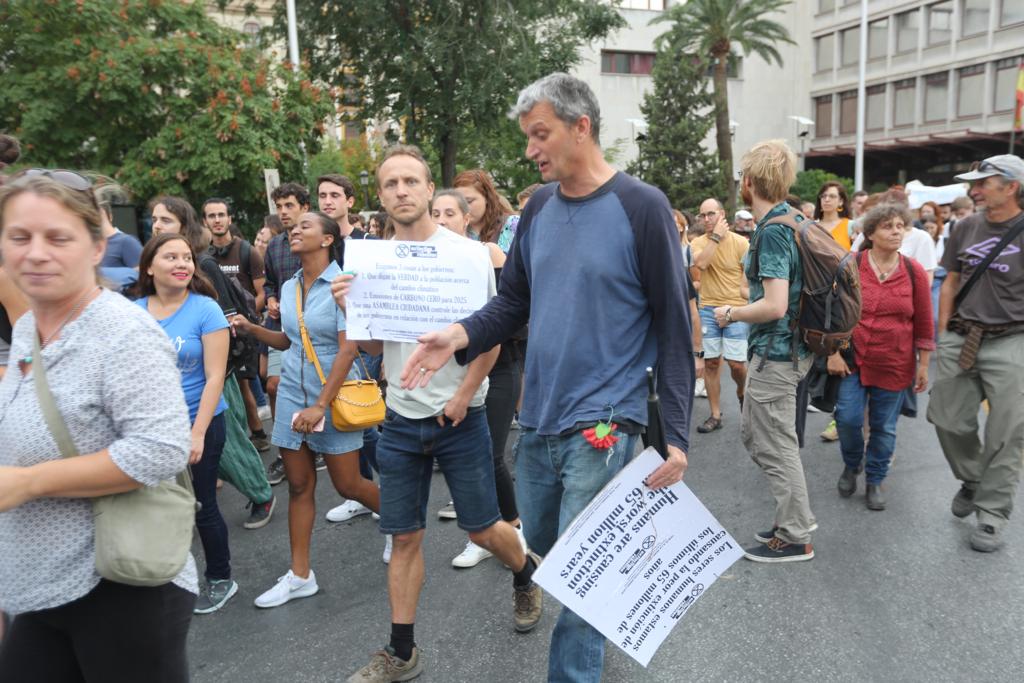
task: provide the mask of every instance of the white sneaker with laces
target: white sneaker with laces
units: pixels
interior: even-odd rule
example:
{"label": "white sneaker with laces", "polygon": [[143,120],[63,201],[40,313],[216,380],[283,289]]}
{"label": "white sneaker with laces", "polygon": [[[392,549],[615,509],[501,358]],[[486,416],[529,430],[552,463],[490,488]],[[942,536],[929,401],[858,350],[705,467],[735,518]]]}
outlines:
{"label": "white sneaker with laces", "polygon": [[269,405],[265,405],[258,408],[258,415],[259,419],[263,421],[267,421],[272,419],[272,413],[271,409]]}
{"label": "white sneaker with laces", "polygon": [[698,378],[695,382],[695,389],[694,396],[707,398],[707,393],[704,380],[703,378]]}
{"label": "white sneaker with laces", "polygon": [[457,515],[453,501],[450,501],[439,510],[437,514],[439,519],[443,519],[452,520],[457,519]]}
{"label": "white sneaker with laces", "polygon": [[270,608],[283,605],[293,599],[309,597],[317,593],[319,589],[314,573],[311,569],[308,578],[304,579],[295,575],[290,569],[284,576],[280,577],[275,585],[256,599],[253,603],[260,608]]}
{"label": "white sneaker with laces", "polygon": [[385,547],[382,556],[382,560],[385,564],[389,564],[392,555],[393,543],[393,536],[387,533]]}
{"label": "white sneaker with laces", "polygon": [[372,511],[356,500],[347,500],[346,502],[329,510],[326,514],[326,519],[330,522],[342,522],[347,521],[361,515],[370,514]]}
{"label": "white sneaker with laces", "polygon": [[492,553],[470,541],[468,541],[464,550],[452,560],[452,566],[458,568],[468,568],[473,567],[488,558],[492,557]]}

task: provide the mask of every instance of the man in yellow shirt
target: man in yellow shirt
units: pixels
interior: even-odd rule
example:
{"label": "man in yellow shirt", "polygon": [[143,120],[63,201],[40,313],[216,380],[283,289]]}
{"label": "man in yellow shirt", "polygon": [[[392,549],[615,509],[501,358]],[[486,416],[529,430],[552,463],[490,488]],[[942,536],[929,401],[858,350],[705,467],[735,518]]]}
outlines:
{"label": "man in yellow shirt", "polygon": [[742,407],[746,375],[748,324],[741,322],[734,322],[720,328],[714,317],[714,308],[721,306],[741,306],[746,304],[749,292],[747,282],[743,272],[743,262],[749,247],[749,240],[729,230],[723,206],[717,199],[709,198],[701,204],[698,220],[705,226],[705,233],[691,242],[694,264],[701,272],[700,302],[701,324],[704,337],[705,371],[705,384],[712,414],[697,428],[699,433],[709,433],[722,427],[720,370],[722,357],[728,363],[732,377],[737,386],[737,395]]}

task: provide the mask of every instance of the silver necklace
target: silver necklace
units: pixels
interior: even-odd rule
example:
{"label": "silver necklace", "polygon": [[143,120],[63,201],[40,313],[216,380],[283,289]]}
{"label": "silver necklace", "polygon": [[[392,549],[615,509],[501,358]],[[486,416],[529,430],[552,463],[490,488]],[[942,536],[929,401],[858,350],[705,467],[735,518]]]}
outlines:
{"label": "silver necklace", "polygon": [[889,278],[899,265],[899,259],[898,255],[894,265],[887,271],[882,271],[881,267],[873,257],[869,249],[868,253],[868,257],[876,272],[881,283],[884,282]]}
{"label": "silver necklace", "polygon": [[[86,292],[56,329],[47,336],[41,338],[40,346],[40,350],[46,347],[49,342],[58,334],[62,331],[65,326],[77,315],[86,302],[96,291],[101,289],[99,286]],[[32,362],[32,356],[30,354],[21,360],[26,365]]]}

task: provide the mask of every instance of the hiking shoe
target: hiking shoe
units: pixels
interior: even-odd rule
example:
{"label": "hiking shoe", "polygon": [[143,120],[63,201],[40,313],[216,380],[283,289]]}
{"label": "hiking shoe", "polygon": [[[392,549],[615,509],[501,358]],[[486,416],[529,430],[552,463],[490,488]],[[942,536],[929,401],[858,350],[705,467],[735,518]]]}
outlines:
{"label": "hiking shoe", "polygon": [[881,488],[881,484],[866,484],[866,506],[869,510],[878,511],[886,510],[886,500]]}
{"label": "hiking shoe", "polygon": [[271,518],[276,507],[276,496],[272,496],[271,500],[265,503],[260,504],[250,501],[249,505],[250,511],[249,519],[242,525],[246,529],[252,530],[261,528],[267,525]]}
{"label": "hiking shoe", "polygon": [[282,458],[279,456],[268,466],[266,475],[269,485],[276,485],[285,480],[285,471]]}
{"label": "hiking shoe", "polygon": [[420,675],[423,669],[419,655],[418,648],[414,647],[412,651],[412,655],[408,661],[398,658],[391,647],[387,646],[386,648],[374,653],[369,663],[347,679],[347,683],[392,683],[410,680]]}
{"label": "hiking shoe", "polygon": [[768,563],[778,563],[803,561],[813,559],[814,555],[813,546],[809,544],[790,544],[777,537],[773,537],[766,543],[744,550],[745,559],[757,562]]}
{"label": "hiking shoe", "polygon": [[965,483],[953,498],[951,508],[952,514],[959,518],[964,518],[971,514],[974,510],[973,499],[975,495],[975,490],[968,488]]}
{"label": "hiking shoe", "polygon": [[457,519],[457,514],[453,502],[451,500],[439,510],[437,514],[439,519],[453,520]]}
{"label": "hiking shoe", "polygon": [[305,579],[298,577],[290,569],[284,576],[280,577],[275,585],[257,598],[253,603],[259,608],[270,608],[283,605],[293,599],[309,597],[317,593],[319,589],[314,573],[311,569],[309,577]]}
{"label": "hiking shoe", "polygon": [[697,427],[697,431],[700,433],[709,433],[722,428],[722,421],[721,416],[719,417],[709,416],[702,424]]}
{"label": "hiking shoe", "polygon": [[201,589],[194,608],[194,614],[208,614],[216,611],[223,607],[238,591],[238,586],[235,581],[227,579],[225,580],[210,580]]}
{"label": "hiking shoe", "polygon": [[[762,543],[769,543],[775,536],[775,532],[779,529],[778,525],[774,526],[768,531],[757,532],[754,537],[757,542]],[[818,525],[816,521],[807,529],[812,533],[818,529]]]}
{"label": "hiking shoe", "polygon": [[836,422],[834,418],[820,435],[820,437],[823,441],[830,442],[834,442],[839,439]]}
{"label": "hiking shoe", "polygon": [[514,587],[514,619],[516,632],[523,633],[529,632],[538,624],[542,614],[543,592],[540,586],[535,582],[531,582],[529,586],[522,588]]}
{"label": "hiking shoe", "polygon": [[464,550],[452,560],[452,566],[458,568],[469,568],[475,566],[484,560],[492,557],[492,553],[470,541],[468,541]]}
{"label": "hiking shoe", "polygon": [[390,533],[385,536],[385,547],[382,554],[382,560],[385,564],[389,564],[392,555],[393,545],[393,537]]}
{"label": "hiking shoe", "polygon": [[972,532],[970,536],[970,545],[975,551],[982,552],[993,552],[998,549],[1003,545],[1004,541],[1001,536],[1001,532],[991,525],[985,524],[979,524]]}
{"label": "hiking shoe", "polygon": [[326,469],[326,464],[325,459],[323,454],[317,452],[315,459],[315,469],[318,471],[322,471]]}
{"label": "hiking shoe", "polygon": [[361,515],[370,514],[372,511],[361,503],[355,500],[347,500],[346,502],[329,510],[326,514],[327,521],[336,523],[347,521]]}
{"label": "hiking shoe", "polygon": [[860,473],[860,468],[851,468],[846,466],[837,483],[837,489],[841,497],[850,497],[856,490],[858,477]]}
{"label": "hiking shoe", "polygon": [[250,435],[250,441],[259,453],[267,452],[270,448],[270,442],[267,436],[258,437],[260,436]]}
{"label": "hiking shoe", "polygon": [[269,405],[258,406],[258,416],[261,421],[268,421],[272,419],[272,413],[271,409]]}

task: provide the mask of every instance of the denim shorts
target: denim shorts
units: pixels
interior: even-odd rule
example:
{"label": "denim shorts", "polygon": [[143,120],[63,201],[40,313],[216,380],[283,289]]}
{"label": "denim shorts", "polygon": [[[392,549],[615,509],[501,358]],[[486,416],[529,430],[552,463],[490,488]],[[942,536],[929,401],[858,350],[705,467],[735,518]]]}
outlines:
{"label": "denim shorts", "polygon": [[750,328],[749,324],[742,322],[733,322],[723,328],[719,326],[715,319],[713,306],[703,306],[700,310],[703,340],[703,348],[706,358],[716,358],[723,357],[727,360],[746,362],[747,358],[747,345]]}
{"label": "denim shorts", "polygon": [[439,425],[436,417],[409,420],[388,408],[376,452],[380,484],[380,532],[386,534],[407,534],[426,527],[427,507],[435,458],[446,481],[456,510],[458,527],[468,532],[482,531],[492,526],[501,519],[498,505],[490,438],[484,406],[469,408],[465,419],[455,428],[447,418],[444,426]]}

